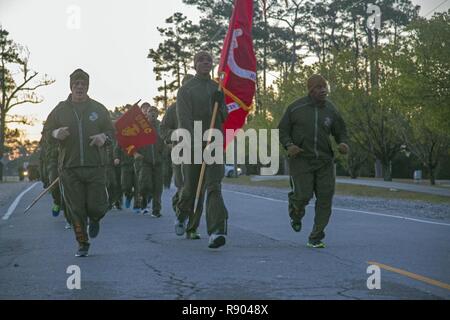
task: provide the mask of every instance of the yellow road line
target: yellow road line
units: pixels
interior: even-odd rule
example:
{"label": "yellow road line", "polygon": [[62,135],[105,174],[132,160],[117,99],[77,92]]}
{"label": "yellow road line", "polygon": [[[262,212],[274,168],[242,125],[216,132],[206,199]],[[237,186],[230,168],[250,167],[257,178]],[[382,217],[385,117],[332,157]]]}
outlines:
{"label": "yellow road line", "polygon": [[450,285],[430,278],[416,274],[403,270],[386,265],[376,262],[372,261],[368,261],[367,263],[372,265],[376,265],[383,269],[403,275],[419,281],[425,282],[425,283],[445,289],[450,290]]}

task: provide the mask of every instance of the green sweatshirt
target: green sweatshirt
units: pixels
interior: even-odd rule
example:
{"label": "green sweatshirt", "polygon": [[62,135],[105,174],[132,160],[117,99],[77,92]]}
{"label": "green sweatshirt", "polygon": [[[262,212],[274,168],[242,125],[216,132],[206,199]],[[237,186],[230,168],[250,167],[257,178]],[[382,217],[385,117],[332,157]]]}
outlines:
{"label": "green sweatshirt", "polygon": [[[71,96],[69,95],[68,99],[59,103],[52,111],[45,122],[44,133],[51,143],[59,144],[59,163],[61,168],[88,167],[103,166],[104,162],[101,150],[96,146],[90,146],[91,139],[89,137],[96,134],[105,133],[112,140],[114,131],[108,110],[100,103],[90,98],[85,102],[75,104],[71,102]],[[52,131],[62,127],[68,127],[70,135],[64,141],[60,141],[52,137]]]}
{"label": "green sweatshirt", "polygon": [[[186,129],[191,133],[191,137],[193,137],[194,121],[202,121],[202,133],[209,129],[213,110],[213,106],[212,97],[214,92],[218,90],[218,84],[208,77],[197,75],[179,89],[177,96],[176,110],[178,122],[178,127]],[[221,130],[223,122],[224,122],[228,115],[227,111],[223,103],[219,108],[216,120],[215,128]]]}
{"label": "green sweatshirt", "polygon": [[160,128],[161,128],[161,136],[164,141],[165,142],[169,144],[172,143],[171,138],[171,136],[172,132],[178,128],[178,124],[176,112],[176,102],[168,107],[162,120]]}
{"label": "green sweatshirt", "polygon": [[332,103],[327,99],[324,104],[320,105],[314,102],[310,95],[297,100],[288,106],[278,126],[279,130],[280,142],[286,149],[289,144],[294,144],[303,149],[304,151],[301,155],[302,158],[311,159],[332,159],[334,155],[331,147],[330,134],[334,137],[337,143],[347,143],[347,135],[346,126],[342,118]]}
{"label": "green sweatshirt", "polygon": [[129,166],[133,165],[134,161],[134,159],[132,156],[128,156],[118,144],[116,143],[114,147],[114,159],[119,159],[120,161],[120,166]]}
{"label": "green sweatshirt", "polygon": [[137,152],[143,156],[142,161],[147,164],[157,165],[162,163],[163,159],[163,153],[165,145],[161,138],[160,133],[160,122],[157,120],[151,122],[152,128],[156,129],[157,135],[157,139],[155,143],[150,145],[147,145],[138,149]]}

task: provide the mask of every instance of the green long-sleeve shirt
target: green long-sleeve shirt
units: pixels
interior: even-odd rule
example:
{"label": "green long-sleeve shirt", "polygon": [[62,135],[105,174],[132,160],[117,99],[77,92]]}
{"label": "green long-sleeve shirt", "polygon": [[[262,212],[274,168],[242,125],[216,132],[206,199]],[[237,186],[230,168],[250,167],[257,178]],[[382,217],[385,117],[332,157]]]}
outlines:
{"label": "green long-sleeve shirt", "polygon": [[164,141],[165,142],[169,144],[172,143],[171,138],[172,132],[178,128],[178,124],[176,112],[176,102],[168,107],[162,120],[160,128],[161,128],[161,136]]}
{"label": "green long-sleeve shirt", "polygon": [[120,161],[120,166],[129,166],[133,165],[134,161],[134,159],[132,156],[128,156],[118,144],[117,142],[114,147],[114,159],[119,159]]}
{"label": "green long-sleeve shirt", "polygon": [[[50,143],[59,144],[59,166],[64,168],[79,167],[88,167],[103,166],[104,162],[101,150],[96,146],[90,146],[91,141],[90,136],[102,133],[104,133],[112,140],[114,131],[108,110],[101,103],[89,98],[86,102],[75,104],[71,102],[71,96],[66,100],[60,102],[52,111],[49,115],[45,123],[44,130],[45,137]],[[67,138],[62,141],[55,139],[52,135],[53,130],[67,126],[70,134]]]}
{"label": "green long-sleeve shirt", "polygon": [[145,163],[154,165],[161,164],[163,160],[163,152],[165,147],[164,143],[161,138],[160,131],[160,124],[158,120],[151,122],[152,126],[156,131],[157,137],[155,144],[147,145],[138,149],[137,152],[144,157],[138,161],[142,161]]}
{"label": "green long-sleeve shirt", "polygon": [[334,137],[337,143],[347,143],[347,133],[344,121],[332,103],[327,99],[324,104],[316,104],[310,96],[306,96],[297,100],[288,106],[278,126],[280,143],[286,148],[290,144],[294,144],[303,149],[301,157],[309,159],[328,159],[333,158],[333,153],[330,138],[330,134]]}
{"label": "green long-sleeve shirt", "polygon": [[[194,121],[202,121],[202,133],[209,129],[213,110],[213,103],[212,99],[214,92],[218,90],[218,84],[208,77],[197,75],[179,89],[177,96],[176,111],[178,123],[178,128],[186,129],[191,133],[191,137],[193,137]],[[220,130],[224,121],[228,115],[224,104],[221,103],[214,127]]]}

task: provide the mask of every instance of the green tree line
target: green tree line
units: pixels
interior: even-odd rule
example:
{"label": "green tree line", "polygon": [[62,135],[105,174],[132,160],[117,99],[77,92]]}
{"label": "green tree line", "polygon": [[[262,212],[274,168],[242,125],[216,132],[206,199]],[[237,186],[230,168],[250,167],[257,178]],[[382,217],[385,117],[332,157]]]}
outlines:
{"label": "green tree line", "polygon": [[[346,157],[339,157],[338,161],[352,177],[357,177],[362,166],[368,162],[375,163],[375,175],[389,181],[392,177],[392,162],[400,153],[411,154],[428,170],[431,183],[435,184],[435,171],[441,161],[449,156],[450,126],[450,12],[439,13],[425,17],[419,16],[419,7],[406,0],[321,1],[295,0],[259,0],[254,2],[254,16],[253,35],[258,64],[258,77],[254,111],[248,118],[247,127],[258,128],[275,128],[287,105],[299,97],[306,94],[306,80],[311,73],[319,72],[330,81],[330,99],[335,102],[347,123],[350,135],[351,153]],[[182,76],[191,69],[194,52],[200,48],[210,51],[218,62],[232,9],[233,0],[182,0],[186,4],[195,6],[201,14],[198,23],[194,23],[181,13],[176,13],[166,20],[166,24],[158,29],[163,39],[156,48],[150,49],[148,56],[154,63],[154,72],[163,85],[159,89],[163,94],[155,98],[156,102],[172,99],[180,85]],[[380,16],[370,10],[374,3],[379,9]]]}

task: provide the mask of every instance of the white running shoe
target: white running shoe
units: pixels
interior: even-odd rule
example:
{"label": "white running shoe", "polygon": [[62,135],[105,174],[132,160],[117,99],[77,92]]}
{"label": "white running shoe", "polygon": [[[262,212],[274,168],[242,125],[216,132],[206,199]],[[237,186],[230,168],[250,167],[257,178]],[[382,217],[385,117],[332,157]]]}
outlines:
{"label": "white running shoe", "polygon": [[218,248],[226,244],[226,236],[222,234],[212,234],[209,238],[209,242],[208,247],[211,248]]}
{"label": "white running shoe", "polygon": [[177,236],[183,236],[185,232],[186,226],[186,221],[182,222],[177,219],[175,221],[175,232]]}

